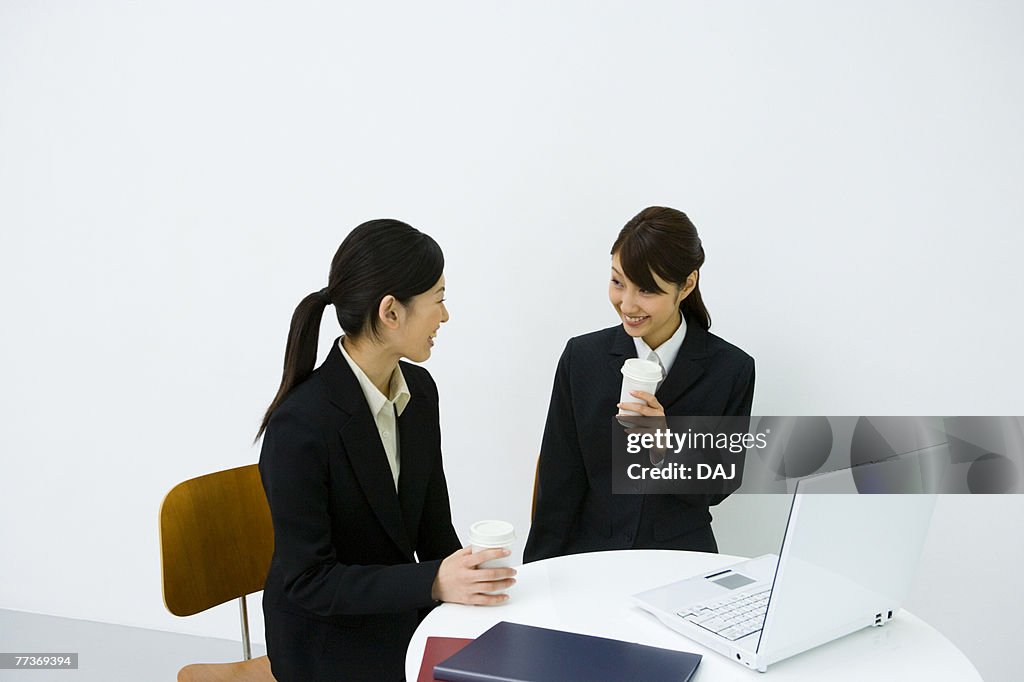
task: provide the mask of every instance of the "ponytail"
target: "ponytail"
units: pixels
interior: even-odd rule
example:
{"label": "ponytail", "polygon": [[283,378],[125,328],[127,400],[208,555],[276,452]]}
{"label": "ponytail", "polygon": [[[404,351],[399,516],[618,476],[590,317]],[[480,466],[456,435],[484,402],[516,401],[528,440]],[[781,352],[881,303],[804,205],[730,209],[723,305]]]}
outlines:
{"label": "ponytail", "polygon": [[273,412],[292,389],[311,375],[316,361],[319,330],[324,310],[330,302],[327,288],[308,295],[297,306],[292,317],[286,347],[282,380],[278,391],[265,414],[255,440],[258,440],[265,430]]}
{"label": "ponytail", "polygon": [[707,331],[711,328],[711,317],[702,299],[699,287],[699,271],[698,274],[698,281],[694,288],[680,304],[681,311],[688,324],[693,322]]}

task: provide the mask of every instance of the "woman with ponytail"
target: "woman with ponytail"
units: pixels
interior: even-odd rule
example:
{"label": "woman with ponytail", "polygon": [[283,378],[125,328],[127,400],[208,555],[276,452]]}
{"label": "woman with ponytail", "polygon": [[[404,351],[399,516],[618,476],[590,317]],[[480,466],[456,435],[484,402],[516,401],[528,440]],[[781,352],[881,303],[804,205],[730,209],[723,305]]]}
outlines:
{"label": "woman with ponytail", "polygon": [[[700,270],[705,254],[695,227],[683,212],[666,207],[649,207],[624,225],[613,245],[609,298],[622,324],[570,339],[558,363],[540,454],[534,518],[524,554],[525,562],[580,552],[620,549],[678,549],[717,552],[708,505],[720,502],[727,495],[612,495],[611,434],[615,415],[623,409],[646,417],[750,415],[754,384],[754,361],[745,352],[709,332],[711,320],[700,293]],[[663,377],[655,393],[633,392],[635,402],[619,403],[623,362],[631,357],[660,363]]]}
{"label": "woman with ponytail", "polygon": [[[432,238],[404,223],[388,219],[365,222],[348,235],[333,258],[327,286],[303,298],[294,312],[287,342],[282,383],[257,433],[264,437],[259,466],[273,521],[275,546],[263,597],[267,644],[273,674],[279,682],[329,680],[402,680],[406,647],[424,612],[439,601],[484,605],[502,603],[508,596],[493,593],[513,584],[514,569],[477,569],[478,564],[509,554],[499,549],[474,554],[462,547],[453,528],[441,456],[437,389],[427,370],[403,361],[423,362],[429,358],[439,326],[449,319],[444,300],[443,254]],[[332,305],[344,334],[333,344],[323,364],[314,370],[321,316]]]}

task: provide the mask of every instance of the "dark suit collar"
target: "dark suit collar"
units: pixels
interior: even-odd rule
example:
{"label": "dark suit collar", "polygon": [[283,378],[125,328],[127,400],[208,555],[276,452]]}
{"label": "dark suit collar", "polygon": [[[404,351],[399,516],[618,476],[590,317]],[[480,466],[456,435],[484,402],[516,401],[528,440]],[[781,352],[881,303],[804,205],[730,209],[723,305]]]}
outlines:
{"label": "dark suit collar", "polygon": [[[677,356],[664,381],[658,389],[656,395],[660,403],[667,408],[679,400],[683,394],[704,372],[704,360],[707,356],[708,332],[697,324],[688,324],[685,336]],[[627,334],[623,326],[619,325],[615,329],[609,349],[609,353],[612,357],[610,362],[620,367],[624,359],[637,357],[636,346],[632,337]]]}
{"label": "dark suit collar", "polygon": [[685,357],[691,359],[699,359],[707,356],[707,350],[708,334],[707,330],[696,324],[688,323],[685,336],[679,352],[676,358]]}
{"label": "dark suit collar", "polygon": [[[376,515],[388,534],[409,559],[413,560],[413,551],[393,477],[377,426],[358,381],[335,341],[327,357],[318,372],[326,384],[330,401],[348,415],[340,429],[340,435],[353,470]],[[415,475],[415,431],[407,438],[402,438],[404,419],[410,410],[419,411],[419,405],[414,409],[417,397],[423,400],[422,392],[409,387],[412,396],[399,422],[401,469],[400,480],[410,474]]]}
{"label": "dark suit collar", "polygon": [[358,380],[343,356],[339,347],[339,339],[335,339],[328,354],[318,371],[327,385],[329,400],[349,415],[354,415],[363,411],[373,420]]}
{"label": "dark suit collar", "polygon": [[611,355],[629,358],[635,358],[637,355],[635,342],[632,337],[627,334],[623,326],[620,323],[614,330],[611,346],[609,351]]}
{"label": "dark suit collar", "polygon": [[685,337],[678,353],[666,378],[657,391],[658,400],[667,409],[676,403],[690,386],[704,373],[707,355],[707,349],[708,332],[697,324],[688,324]]}

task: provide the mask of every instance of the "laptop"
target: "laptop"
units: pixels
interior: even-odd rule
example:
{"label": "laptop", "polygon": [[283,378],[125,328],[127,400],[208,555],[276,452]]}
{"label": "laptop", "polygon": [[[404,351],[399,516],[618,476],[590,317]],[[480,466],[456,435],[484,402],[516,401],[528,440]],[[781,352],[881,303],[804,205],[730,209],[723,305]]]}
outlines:
{"label": "laptop", "polygon": [[670,628],[748,668],[765,673],[769,665],[869,626],[883,626],[897,613],[909,590],[934,508],[935,494],[856,494],[876,482],[900,480],[904,490],[907,481],[919,480],[920,463],[912,459],[899,459],[805,478],[797,482],[780,554],[766,555],[634,595],[632,600]]}

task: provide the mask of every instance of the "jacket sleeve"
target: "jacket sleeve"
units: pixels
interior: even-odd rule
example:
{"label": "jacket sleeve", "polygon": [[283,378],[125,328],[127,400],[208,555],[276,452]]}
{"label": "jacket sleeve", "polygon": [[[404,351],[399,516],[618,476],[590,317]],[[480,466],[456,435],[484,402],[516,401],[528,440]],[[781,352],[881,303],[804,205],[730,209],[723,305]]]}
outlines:
{"label": "jacket sleeve", "polygon": [[275,556],[282,571],[284,590],[290,601],[320,616],[396,613],[432,605],[432,586],[441,560],[393,565],[346,565],[338,562],[332,543],[329,497],[328,447],[320,430],[301,416],[279,409],[271,419],[266,430],[260,460],[260,470],[271,513],[275,537]]}
{"label": "jacket sleeve", "polygon": [[[747,356],[734,384],[723,413],[724,417],[741,418],[728,420],[730,427],[733,431],[747,433],[749,428],[749,418],[751,413],[755,379],[755,367],[753,358]],[[736,470],[736,478],[722,482],[723,488],[722,493],[709,495],[708,502],[709,506],[719,504],[740,486],[742,482],[742,474],[746,452],[734,454],[730,453],[723,456],[724,464],[735,464]]]}
{"label": "jacket sleeve", "polygon": [[[708,420],[704,428],[717,433],[748,433],[754,386],[754,360],[745,355],[733,374],[734,378],[724,403],[718,403],[721,412],[719,421],[715,418],[701,416],[701,420]],[[699,490],[692,493],[674,493],[675,498],[688,507],[706,507],[716,505],[723,501],[741,485],[744,462],[746,456],[745,452],[735,453],[715,448],[709,450],[695,450],[690,465],[699,462],[711,465],[724,465],[728,471],[731,464],[735,466],[736,476],[732,479],[698,481]]]}
{"label": "jacket sleeve", "polygon": [[747,357],[734,385],[723,414],[727,416],[744,416],[749,417],[751,413],[755,381],[755,366],[753,358]]}
{"label": "jacket sleeve", "polygon": [[462,547],[452,523],[446,479],[439,459],[437,464],[433,469],[427,491],[425,505],[418,532],[420,540],[417,549],[417,554],[421,560],[442,560]]}
{"label": "jacket sleeve", "polygon": [[524,553],[524,563],[567,554],[567,541],[576,525],[587,488],[587,477],[573,413],[571,385],[572,343],[570,339],[557,366],[538,464],[535,513]]}

